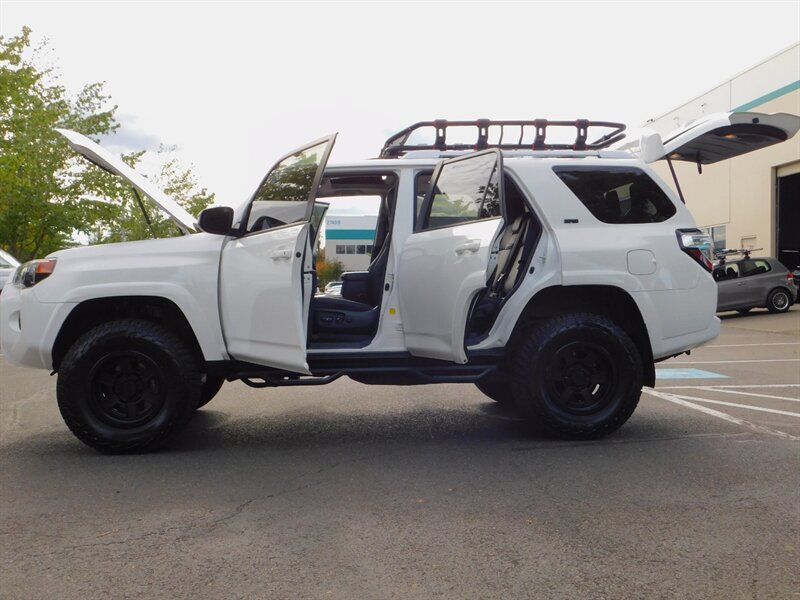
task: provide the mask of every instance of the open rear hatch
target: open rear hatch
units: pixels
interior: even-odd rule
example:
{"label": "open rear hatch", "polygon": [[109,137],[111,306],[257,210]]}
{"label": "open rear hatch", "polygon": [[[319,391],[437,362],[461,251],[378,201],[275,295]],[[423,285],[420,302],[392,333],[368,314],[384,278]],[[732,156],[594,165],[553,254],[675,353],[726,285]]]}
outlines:
{"label": "open rear hatch", "polygon": [[784,113],[767,114],[750,112],[733,112],[710,115],[694,121],[662,139],[655,131],[643,137],[640,146],[642,158],[648,163],[663,159],[691,162],[699,165],[715,163],[779,143],[791,138],[800,130],[800,117]]}

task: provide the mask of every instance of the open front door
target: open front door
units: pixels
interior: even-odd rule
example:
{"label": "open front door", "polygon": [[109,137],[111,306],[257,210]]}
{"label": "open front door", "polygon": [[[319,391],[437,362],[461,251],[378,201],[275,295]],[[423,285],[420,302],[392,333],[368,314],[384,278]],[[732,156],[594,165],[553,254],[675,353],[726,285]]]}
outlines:
{"label": "open front door", "polygon": [[466,324],[471,305],[477,293],[486,288],[491,248],[502,222],[502,156],[498,150],[489,150],[443,161],[435,172],[414,233],[406,241],[399,259],[398,275],[399,305],[406,347],[413,355],[448,360],[459,363],[467,363],[464,341]]}
{"label": "open front door", "polygon": [[330,136],[296,150],[277,163],[264,179],[243,215],[238,234],[223,247],[220,268],[220,302],[223,331],[229,354],[236,359],[305,374],[309,373],[306,357],[307,322],[314,281],[312,247],[319,219],[315,219],[314,200],[324,168],[336,137]]}

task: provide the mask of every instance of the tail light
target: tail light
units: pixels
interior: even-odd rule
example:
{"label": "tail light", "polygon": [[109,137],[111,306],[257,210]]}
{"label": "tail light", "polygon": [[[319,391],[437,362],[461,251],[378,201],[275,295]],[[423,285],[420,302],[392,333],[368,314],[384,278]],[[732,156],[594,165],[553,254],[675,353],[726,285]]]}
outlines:
{"label": "tail light", "polygon": [[713,269],[713,243],[711,237],[697,229],[680,229],[676,231],[678,242],[682,250],[705,269],[710,273]]}

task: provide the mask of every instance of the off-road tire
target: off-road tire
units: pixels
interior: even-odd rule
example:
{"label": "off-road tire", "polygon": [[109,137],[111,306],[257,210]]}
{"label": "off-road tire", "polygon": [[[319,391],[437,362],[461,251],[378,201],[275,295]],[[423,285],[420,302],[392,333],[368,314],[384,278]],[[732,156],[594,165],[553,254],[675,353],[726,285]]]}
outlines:
{"label": "off-road tire", "polygon": [[495,381],[485,382],[481,381],[475,383],[476,387],[486,396],[504,406],[512,407],[515,406],[512,387],[510,381]]}
{"label": "off-road tire", "polygon": [[202,383],[200,399],[197,406],[198,409],[206,405],[214,398],[221,388],[225,381],[225,378],[220,376],[207,376],[205,381]]}
{"label": "off-road tire", "polygon": [[194,357],[186,343],[175,334],[159,325],[148,321],[132,319],[123,319],[99,325],[79,338],[68,351],[60,366],[57,385],[58,406],[64,421],[76,437],[89,446],[105,453],[142,453],[152,451],[164,445],[184,428],[195,411],[201,395],[201,376]]}
{"label": "off-road tire", "polygon": [[549,318],[530,327],[524,334],[513,358],[512,387],[517,407],[538,432],[560,438],[582,439],[602,437],[616,430],[630,418],[638,403],[643,383],[643,364],[637,348],[625,331],[605,317],[588,313],[572,313]]}
{"label": "off-road tire", "polygon": [[769,293],[766,306],[770,313],[780,313],[788,311],[791,305],[791,296],[789,292],[782,288],[776,288]]}

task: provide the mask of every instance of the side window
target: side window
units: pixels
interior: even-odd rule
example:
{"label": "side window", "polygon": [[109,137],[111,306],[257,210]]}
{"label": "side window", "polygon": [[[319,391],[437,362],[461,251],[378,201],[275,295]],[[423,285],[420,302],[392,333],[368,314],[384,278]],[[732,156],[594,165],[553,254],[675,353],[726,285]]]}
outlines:
{"label": "side window", "polygon": [[328,139],[320,143],[295,153],[285,158],[274,167],[263,181],[253,198],[247,223],[247,232],[253,232],[307,220],[308,206],[309,200],[313,197],[315,176],[328,146]]}
{"label": "side window", "polygon": [[421,172],[416,175],[415,180],[415,193],[414,216],[414,225],[416,230],[418,223],[421,223],[421,212],[423,208],[425,199],[430,183],[432,176],[432,172]]}
{"label": "side window", "polygon": [[728,263],[718,268],[719,275],[718,278],[715,274],[715,279],[722,281],[734,279],[738,278],[740,274],[739,263]]}
{"label": "side window", "polygon": [[489,151],[460,158],[445,162],[437,172],[435,181],[429,196],[426,200],[422,222],[418,224],[418,230],[424,230],[450,226],[500,216],[501,192],[499,182],[499,152]]}
{"label": "side window", "polygon": [[676,214],[676,208],[660,187],[643,170],[633,167],[556,166],[552,169],[561,180],[598,220],[611,224],[633,224],[663,222]]}
{"label": "side window", "polygon": [[771,268],[768,262],[764,260],[754,259],[750,260],[745,260],[741,262],[741,276],[744,277],[762,274],[769,272]]}

